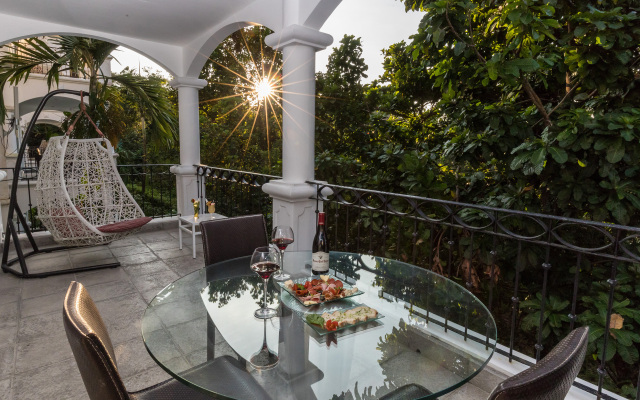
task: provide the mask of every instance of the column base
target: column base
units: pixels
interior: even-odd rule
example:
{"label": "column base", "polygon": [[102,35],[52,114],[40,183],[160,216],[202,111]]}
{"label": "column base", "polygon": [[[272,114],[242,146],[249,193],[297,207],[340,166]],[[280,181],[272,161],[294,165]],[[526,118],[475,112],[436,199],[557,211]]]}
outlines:
{"label": "column base", "polygon": [[[315,234],[316,228],[316,200],[310,198],[316,194],[316,186],[305,183],[289,183],[282,180],[272,180],[262,187],[263,191],[268,194],[273,198],[273,226],[282,225],[287,225],[293,228],[295,242],[287,248],[295,251],[310,251]],[[318,205],[322,211],[322,201]]]}
{"label": "column base", "polygon": [[198,188],[196,172],[196,168],[188,165],[180,165],[171,167],[170,171],[176,175],[177,211],[179,215],[194,215],[192,200],[198,198]]}

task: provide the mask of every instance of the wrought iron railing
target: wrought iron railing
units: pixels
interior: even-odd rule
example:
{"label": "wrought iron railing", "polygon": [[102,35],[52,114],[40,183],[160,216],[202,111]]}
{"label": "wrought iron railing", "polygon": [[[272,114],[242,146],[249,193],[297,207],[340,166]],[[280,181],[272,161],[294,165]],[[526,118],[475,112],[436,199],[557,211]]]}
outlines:
{"label": "wrought iron railing", "polygon": [[[118,170],[127,188],[146,215],[154,218],[169,217],[177,215],[176,179],[174,174],[169,171],[171,164],[139,164],[135,165],[118,165]],[[19,189],[18,193],[21,198],[20,203],[23,212],[32,232],[42,231],[46,230],[38,218],[37,206],[34,202],[33,193],[38,176],[37,162],[25,159],[25,167],[22,168],[18,183],[25,186],[23,190]],[[8,173],[3,183],[8,185],[13,176],[14,168],[0,168],[0,169]],[[25,230],[19,223],[17,227],[20,234]]]}
{"label": "wrought iron railing", "polygon": [[177,215],[176,177],[170,170],[171,164],[138,164],[134,165],[118,165],[118,171],[127,188],[143,211],[146,216],[155,218],[170,217]]}
{"label": "wrought iron railing", "polygon": [[[640,277],[640,228],[481,206],[328,184],[321,182],[308,182],[317,186],[317,203],[322,202],[327,216],[327,227],[332,250],[358,252],[398,259],[425,267],[458,281],[482,299],[494,316],[498,326],[499,342],[509,349],[500,351],[511,360],[532,364],[519,356],[518,352],[539,359],[564,335],[578,324],[591,326],[592,344],[589,351],[597,356],[597,360],[587,357],[581,376],[597,384],[597,391],[581,385],[583,389],[593,392],[599,398],[610,398],[602,393],[603,385],[620,392],[620,382],[615,382],[614,365],[622,360],[611,357],[620,344],[629,345],[627,351],[637,354],[638,344],[627,340],[631,332],[640,332],[640,320],[634,310],[627,310],[621,306],[628,298],[636,308],[640,303],[640,286],[634,286],[634,277]],[[634,364],[624,366],[634,374],[630,384],[635,386],[640,379],[636,356]]]}
{"label": "wrought iron railing", "polygon": [[[41,74],[47,74],[51,69],[53,65],[52,63],[45,63],[34,66],[31,70],[32,73]],[[80,78],[79,74],[73,71],[69,70],[63,70],[59,72],[59,76],[63,76],[76,78]]]}
{"label": "wrought iron railing", "polygon": [[273,203],[271,197],[262,191],[262,185],[273,179],[281,179],[277,176],[207,166],[202,164],[197,166],[198,197],[201,201],[201,206],[204,207],[206,200],[214,201],[216,205],[216,211],[229,217],[253,214],[263,214],[266,218],[269,229],[271,225]]}

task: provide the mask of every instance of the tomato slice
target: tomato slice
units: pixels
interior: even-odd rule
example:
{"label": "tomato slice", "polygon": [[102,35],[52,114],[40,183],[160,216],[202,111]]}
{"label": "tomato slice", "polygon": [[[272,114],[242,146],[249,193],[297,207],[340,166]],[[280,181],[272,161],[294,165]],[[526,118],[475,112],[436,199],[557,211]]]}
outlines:
{"label": "tomato slice", "polygon": [[319,285],[320,281],[316,279],[313,279],[311,282],[312,286],[316,286]]}
{"label": "tomato slice", "polygon": [[335,283],[336,280],[332,278],[329,278],[327,282],[329,284]]}
{"label": "tomato slice", "polygon": [[312,286],[311,281],[306,281],[304,284],[305,289],[309,289]]}
{"label": "tomato slice", "polygon": [[338,287],[342,287],[344,286],[342,281],[338,280],[335,281],[335,286]]}
{"label": "tomato slice", "polygon": [[327,320],[325,324],[325,329],[329,330],[330,331],[334,329],[332,329],[333,325],[333,321],[331,320]]}

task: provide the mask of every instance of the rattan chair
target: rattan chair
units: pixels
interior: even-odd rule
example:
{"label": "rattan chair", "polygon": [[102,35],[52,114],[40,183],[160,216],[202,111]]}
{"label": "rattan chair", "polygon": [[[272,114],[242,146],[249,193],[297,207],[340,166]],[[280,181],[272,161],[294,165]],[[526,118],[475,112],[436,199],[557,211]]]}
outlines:
{"label": "rattan chair", "polygon": [[526,370],[501,382],[490,395],[488,400],[561,400],[565,398],[580,370],[586,354],[589,327],[582,327],[572,331],[541,360],[537,364]]}
{"label": "rattan chair", "polygon": [[[212,397],[190,388],[176,380],[171,379],[145,389],[128,393],[118,372],[113,347],[104,323],[93,301],[82,284],[77,282],[71,282],[64,301],[63,314],[65,330],[88,394],[91,400],[159,400],[183,399],[196,400],[212,399]],[[268,399],[268,395],[242,366],[237,360],[224,355],[192,369],[184,375],[188,378],[188,374],[207,374],[215,387],[223,387],[222,394],[229,397],[240,399]]]}
{"label": "rattan chair", "polygon": [[[215,263],[220,263],[240,257],[251,256],[256,248],[268,245],[266,223],[262,214],[221,219],[217,219],[201,222],[200,226],[204,252],[204,263],[205,267]],[[207,282],[224,279],[228,279],[241,276],[256,276],[251,270],[247,261],[246,265],[221,265],[217,268],[207,268],[205,272]],[[209,343],[215,343],[216,330],[212,319],[207,318],[207,335]],[[215,355],[215,347],[210,345],[207,349],[207,359],[213,359]],[[238,359],[241,364],[246,362],[238,354]]]}
{"label": "rattan chair", "polygon": [[[582,327],[572,331],[541,360],[537,364],[526,370],[505,380],[498,385],[489,396],[488,400],[561,400],[565,398],[579,372],[585,357],[588,341],[589,327]],[[420,386],[412,384],[404,386],[382,397],[385,400],[404,400],[419,399],[427,396],[432,393]]]}
{"label": "rattan chair", "polygon": [[267,231],[263,214],[254,215],[204,221],[200,223],[204,252],[204,260],[205,266],[235,258],[246,256],[251,256],[256,247],[268,246]]}

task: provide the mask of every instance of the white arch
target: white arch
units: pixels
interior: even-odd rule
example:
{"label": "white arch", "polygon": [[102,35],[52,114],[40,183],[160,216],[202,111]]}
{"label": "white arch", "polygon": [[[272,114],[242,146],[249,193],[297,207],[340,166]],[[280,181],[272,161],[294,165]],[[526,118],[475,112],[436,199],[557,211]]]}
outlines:
{"label": "white arch", "polygon": [[236,22],[227,25],[219,29],[207,40],[201,45],[199,50],[191,52],[191,58],[188,65],[186,76],[198,76],[212,53],[225,39],[233,33],[248,26],[262,25],[264,24],[245,22]]}
{"label": "white arch", "polygon": [[178,46],[108,33],[72,26],[64,25],[43,21],[38,21],[4,14],[0,14],[0,45],[4,45],[20,39],[39,36],[66,35],[89,37],[107,41],[126,47],[141,54],[155,62],[174,76],[181,76],[183,72],[181,56],[182,48]]}
{"label": "white arch", "polygon": [[[300,25],[316,30],[320,28],[342,0],[250,0],[237,2],[238,9],[230,8],[228,4],[221,2],[220,7],[226,15],[207,29],[203,29],[201,35],[186,39],[183,43],[173,42],[169,43],[161,41],[167,39],[150,40],[148,36],[121,34],[127,30],[115,29],[112,34],[103,23],[101,30],[82,27],[74,19],[87,15],[89,5],[81,7],[68,18],[53,22],[42,19],[0,13],[0,45],[28,37],[62,34],[97,38],[115,43],[133,50],[156,62],[175,77],[197,77],[209,56],[222,41],[234,31],[244,27],[257,24],[266,26],[278,33],[287,25]],[[196,12],[188,6],[197,7],[198,3],[185,3],[185,13]],[[166,32],[173,30],[181,31],[179,26],[166,26]],[[150,25],[154,21],[142,21],[141,32],[146,32],[144,24]],[[19,15],[38,15],[34,12]],[[104,18],[115,18],[114,13]],[[17,5],[13,7],[26,13]],[[117,15],[124,14],[125,10]]]}
{"label": "white arch", "polygon": [[257,3],[252,3],[244,8],[240,9],[220,23],[212,27],[190,43],[185,49],[184,54],[185,76],[190,76],[197,77],[200,73],[210,55],[229,35],[238,30],[248,26],[257,25],[262,25],[274,30],[282,29],[283,21],[282,0],[265,0]]}
{"label": "white arch", "polygon": [[232,33],[247,26],[256,25],[266,26],[276,32],[280,31],[288,24],[297,24],[317,30],[323,25],[342,0],[305,0],[301,2],[297,0],[265,0],[258,3],[253,3],[231,15],[223,21],[205,32],[198,38],[185,47],[184,61],[186,76],[197,77],[204,66],[211,53]]}

